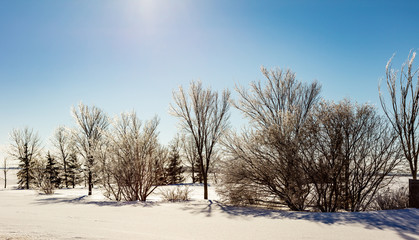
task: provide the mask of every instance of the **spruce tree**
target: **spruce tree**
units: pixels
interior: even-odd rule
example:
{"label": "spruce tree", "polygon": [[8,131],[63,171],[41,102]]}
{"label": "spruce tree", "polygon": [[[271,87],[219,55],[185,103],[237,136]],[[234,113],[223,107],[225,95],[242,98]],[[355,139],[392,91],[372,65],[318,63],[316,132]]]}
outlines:
{"label": "spruce tree", "polygon": [[53,156],[52,157],[49,151],[47,155],[46,176],[47,175],[49,179],[49,180],[54,187],[57,188],[59,187],[61,183],[61,179],[59,177],[59,172],[60,170],[58,166],[57,162]]}
{"label": "spruce tree", "polygon": [[194,181],[192,182],[196,183],[197,182],[202,183],[203,181],[202,175],[200,162],[198,161],[196,161],[194,167],[194,174],[195,172]]}
{"label": "spruce tree", "polygon": [[10,133],[10,139],[11,141],[9,155],[14,159],[19,160],[19,170],[17,174],[18,180],[18,188],[24,188],[29,189],[34,182],[34,169],[35,161],[38,157],[41,149],[40,144],[40,140],[37,134],[32,131],[34,130],[27,128],[21,129],[23,130],[15,129]]}
{"label": "spruce tree", "polygon": [[28,149],[28,145],[26,142],[23,146],[23,153],[21,157],[19,157],[20,162],[19,165],[19,169],[20,169],[17,174],[18,180],[18,188],[22,188],[29,189],[30,185],[33,180],[33,171],[32,166],[33,164],[31,154]]}
{"label": "spruce tree", "polygon": [[79,183],[81,178],[80,175],[80,168],[81,166],[79,162],[78,161],[77,156],[75,153],[71,153],[69,156],[67,164],[67,175],[69,183],[70,184],[71,184],[73,188]]}
{"label": "spruce tree", "polygon": [[169,164],[167,168],[166,169],[167,183],[170,184],[175,184],[180,183],[184,181],[184,178],[182,174],[184,171],[181,160],[180,156],[179,149],[176,145],[172,145],[171,147],[171,151],[169,157]]}

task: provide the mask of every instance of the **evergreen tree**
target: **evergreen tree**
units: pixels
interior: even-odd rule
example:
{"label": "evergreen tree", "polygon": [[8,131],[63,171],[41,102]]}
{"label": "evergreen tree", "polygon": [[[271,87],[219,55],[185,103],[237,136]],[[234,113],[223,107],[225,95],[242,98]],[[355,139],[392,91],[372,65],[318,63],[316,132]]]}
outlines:
{"label": "evergreen tree", "polygon": [[34,182],[34,170],[35,162],[39,155],[41,149],[40,146],[40,140],[37,134],[32,131],[34,130],[27,128],[21,129],[23,130],[15,129],[10,133],[10,138],[11,142],[9,155],[14,159],[19,160],[19,170],[17,174],[18,180],[18,187],[21,188],[29,189]]}
{"label": "evergreen tree", "polygon": [[61,183],[61,179],[59,177],[59,172],[60,170],[58,166],[57,162],[53,156],[51,156],[50,152],[48,152],[47,157],[46,174],[49,179],[49,180],[54,187],[57,188],[59,187]]}
{"label": "evergreen tree", "polygon": [[180,183],[184,181],[184,178],[182,174],[184,171],[181,160],[179,147],[175,144],[171,146],[171,151],[169,157],[169,164],[166,170],[167,183],[170,184],[175,184]]}
{"label": "evergreen tree", "polygon": [[67,177],[69,184],[71,184],[73,188],[81,181],[80,170],[81,165],[80,164],[78,161],[77,155],[75,153],[71,153],[69,156],[67,166]]}
{"label": "evergreen tree", "polygon": [[194,174],[194,179],[193,183],[199,182],[200,183],[204,182],[203,181],[201,170],[200,162],[198,161],[196,161],[194,165],[194,170],[195,176]]}
{"label": "evergreen tree", "polygon": [[17,174],[18,180],[18,188],[22,188],[29,189],[30,185],[33,180],[33,168],[32,170],[33,163],[32,159],[31,154],[28,149],[28,145],[26,142],[23,146],[23,153],[21,157],[19,157],[20,162],[19,165],[19,169],[20,169]]}

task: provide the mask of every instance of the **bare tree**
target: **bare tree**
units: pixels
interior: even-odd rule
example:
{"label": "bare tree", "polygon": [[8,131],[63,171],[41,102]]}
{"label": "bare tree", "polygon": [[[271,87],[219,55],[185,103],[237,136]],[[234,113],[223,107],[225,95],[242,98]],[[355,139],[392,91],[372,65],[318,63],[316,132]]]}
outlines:
{"label": "bare tree", "polygon": [[157,118],[152,119],[143,125],[134,112],[129,114],[121,114],[121,116],[113,125],[113,131],[108,133],[108,155],[105,159],[104,164],[106,181],[103,183],[108,192],[108,197],[112,197],[117,200],[136,201],[136,200],[145,201],[148,196],[152,193],[159,184],[163,182],[162,176],[164,171],[164,163],[167,157],[167,151],[158,144],[157,137],[157,127],[159,122]]}
{"label": "bare tree", "polygon": [[197,172],[199,172],[198,166],[198,157],[194,142],[194,140],[189,134],[188,136],[184,135],[183,135],[181,139],[181,144],[182,150],[184,157],[185,160],[186,158],[186,164],[190,167],[191,171],[191,175],[192,183],[195,183],[197,180]]}
{"label": "bare tree", "polygon": [[3,162],[3,166],[4,180],[4,188],[7,188],[7,173],[9,169],[8,170],[7,163],[7,158],[5,157]]}
{"label": "bare tree", "polygon": [[208,199],[208,174],[216,145],[219,141],[222,135],[228,127],[229,112],[228,112],[230,105],[229,101],[230,97],[230,91],[224,90],[220,98],[218,92],[208,89],[203,89],[201,82],[191,82],[189,92],[189,98],[183,88],[179,86],[179,91],[173,93],[174,105],[171,104],[171,114],[181,120],[181,127],[192,136],[198,158],[200,169],[204,183],[204,199]]}
{"label": "bare tree", "polygon": [[305,146],[302,151],[305,155],[303,163],[305,173],[309,178],[314,190],[314,199],[315,205],[320,211],[333,212],[342,209],[353,211],[367,210],[377,192],[387,186],[393,178],[387,175],[396,167],[400,160],[400,149],[397,144],[395,134],[388,125],[386,121],[379,116],[373,106],[366,104],[362,105],[354,104],[347,100],[337,103],[322,102],[311,117],[307,128]]}
{"label": "bare tree", "polygon": [[226,186],[246,192],[260,192],[271,201],[278,201],[293,210],[303,210],[306,205],[306,201],[310,191],[310,187],[304,174],[302,166],[301,145],[304,140],[302,133],[308,117],[318,100],[320,87],[317,82],[307,85],[297,81],[294,73],[289,70],[285,72],[279,69],[270,71],[262,67],[262,72],[267,80],[265,84],[252,82],[250,91],[240,87],[236,89],[241,98],[233,105],[249,118],[252,129],[245,132],[241,135],[229,133],[224,144],[230,159],[226,167],[227,182]]}
{"label": "bare tree", "polygon": [[[419,140],[417,131],[419,124],[419,120],[418,116],[419,112],[419,74],[418,76],[419,67],[415,68],[413,64],[417,52],[411,52],[406,61],[402,66],[400,72],[393,69],[392,66],[392,62],[394,55],[388,62],[386,66],[386,82],[390,100],[390,106],[387,105],[385,98],[381,91],[381,87],[379,85],[380,101],[385,114],[398,135],[398,139],[402,147],[406,159],[409,164],[411,174],[413,179],[417,179],[419,147]],[[417,81],[414,82],[416,75]]]}
{"label": "bare tree", "polygon": [[62,175],[64,182],[65,187],[68,188],[69,184],[69,174],[70,176],[69,169],[68,169],[70,153],[72,142],[71,136],[69,132],[65,127],[61,126],[56,129],[52,140],[52,143],[58,152],[58,158],[60,159],[63,170]]}
{"label": "bare tree", "polygon": [[32,164],[33,183],[34,187],[43,191],[43,185],[46,178],[47,177],[45,173],[46,167],[46,163],[47,165],[46,159],[42,157],[39,157],[35,159]]}
{"label": "bare tree", "polygon": [[267,131],[268,130],[274,130],[286,124],[290,124],[291,130],[295,133],[290,137],[295,137],[304,124],[306,119],[313,107],[318,101],[321,87],[318,82],[314,81],[309,85],[297,81],[295,74],[290,70],[284,71],[280,69],[269,70],[261,66],[261,71],[267,80],[264,87],[261,82],[251,82],[249,91],[241,87],[235,88],[241,98],[233,105],[241,111],[244,116],[248,118],[255,129]]}
{"label": "bare tree", "polygon": [[37,133],[34,133],[33,130],[26,127],[22,130],[16,129],[12,130],[10,136],[11,142],[9,155],[15,159],[20,161],[19,166],[20,169],[17,174],[18,179],[18,187],[21,188],[29,189],[33,180],[33,166],[36,159],[40,157],[41,146],[40,145],[40,139]]}
{"label": "bare tree", "polygon": [[107,128],[109,124],[108,122],[108,118],[104,112],[100,109],[94,106],[89,107],[80,103],[78,109],[74,108],[72,110],[73,116],[75,119],[78,126],[77,131],[73,134],[78,152],[82,157],[85,161],[85,166],[87,171],[88,183],[88,195],[91,195],[93,186],[94,176],[95,159],[94,157],[97,145],[103,136],[103,133]]}

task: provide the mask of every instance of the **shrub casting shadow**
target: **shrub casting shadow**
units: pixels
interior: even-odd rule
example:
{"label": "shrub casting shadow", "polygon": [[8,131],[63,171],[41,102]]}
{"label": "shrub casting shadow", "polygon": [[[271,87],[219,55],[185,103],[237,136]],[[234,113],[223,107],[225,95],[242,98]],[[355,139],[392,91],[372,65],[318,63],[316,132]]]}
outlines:
{"label": "shrub casting shadow", "polygon": [[213,212],[220,211],[226,214],[230,217],[261,217],[275,219],[283,219],[306,220],[330,225],[335,224],[362,224],[368,229],[388,229],[396,231],[401,237],[408,240],[415,239],[404,234],[410,234],[419,235],[419,209],[383,210],[385,211],[355,212],[324,213],[320,212],[299,212],[280,210],[273,210],[248,207],[241,207],[229,206],[216,201],[208,200],[208,204],[198,203],[189,204],[182,209],[188,211],[194,214],[204,214],[208,217],[212,216]]}

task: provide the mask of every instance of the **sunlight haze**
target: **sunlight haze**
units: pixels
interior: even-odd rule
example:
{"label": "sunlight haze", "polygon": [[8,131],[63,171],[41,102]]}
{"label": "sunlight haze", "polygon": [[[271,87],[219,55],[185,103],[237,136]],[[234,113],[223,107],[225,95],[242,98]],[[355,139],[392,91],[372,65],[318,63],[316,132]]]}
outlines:
{"label": "sunlight haze", "polygon": [[[418,47],[419,39],[419,5],[417,1],[318,1],[196,1],[189,0],[169,1],[158,0],[127,1],[1,1],[0,6],[0,79],[1,83],[0,106],[2,114],[0,120],[0,144],[4,147],[9,144],[8,134],[14,128],[30,127],[37,131],[46,147],[55,128],[61,125],[75,126],[69,110],[80,102],[101,108],[111,116],[127,111],[135,110],[143,121],[158,115],[160,119],[160,140],[167,144],[176,133],[177,120],[168,114],[169,105],[172,101],[172,92],[181,85],[187,88],[190,81],[201,79],[205,86],[210,86],[215,90],[230,89],[235,97],[234,86],[238,84],[247,87],[250,82],[264,79],[259,69],[262,65],[268,68],[291,68],[300,80],[307,82],[318,80],[322,85],[322,95],[325,99],[338,101],[346,97],[362,103],[369,102],[378,106],[378,81],[385,76],[385,64],[395,52],[395,66],[406,59],[409,51]],[[245,123],[238,112],[232,108],[231,126],[239,128]]]}

